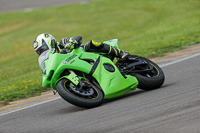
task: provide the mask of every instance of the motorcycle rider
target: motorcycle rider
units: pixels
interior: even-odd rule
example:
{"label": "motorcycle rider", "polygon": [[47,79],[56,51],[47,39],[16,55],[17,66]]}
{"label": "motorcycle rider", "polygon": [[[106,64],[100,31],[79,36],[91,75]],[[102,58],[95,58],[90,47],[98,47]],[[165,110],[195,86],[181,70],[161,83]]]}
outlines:
{"label": "motorcycle rider", "polygon": [[[78,36],[76,37],[81,38],[80,42],[78,42],[75,39],[66,37],[62,39],[58,42],[56,40],[51,34],[45,33],[43,33],[41,34],[35,38],[34,43],[34,48],[37,54],[40,56],[44,51],[49,50],[54,53],[57,52],[59,53],[67,48],[68,52],[75,48],[79,47],[81,43],[82,43],[82,37]],[[92,40],[90,41],[84,45],[81,45],[87,52],[94,52],[102,54],[110,55],[112,57],[116,57],[121,59],[122,60],[126,60],[127,56],[130,55],[128,52],[124,52],[120,49],[118,49],[109,45],[108,44]]]}

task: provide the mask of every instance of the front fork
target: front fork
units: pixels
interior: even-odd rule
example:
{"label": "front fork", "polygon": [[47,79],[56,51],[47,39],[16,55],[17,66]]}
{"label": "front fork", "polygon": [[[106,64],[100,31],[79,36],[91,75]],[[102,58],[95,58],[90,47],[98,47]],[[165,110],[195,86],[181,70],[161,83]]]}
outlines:
{"label": "front fork", "polygon": [[91,85],[90,82],[89,82],[85,79],[86,80],[82,80],[77,76],[79,75],[75,75],[77,74],[73,71],[71,70],[68,71],[72,74],[73,74],[79,83],[76,85],[78,90],[81,92],[82,90],[83,92],[84,87],[88,88],[89,87],[90,89]]}
{"label": "front fork", "polygon": [[[80,91],[85,87],[91,87],[91,84],[86,80],[81,80],[78,76],[73,70],[69,70],[70,74],[62,77],[63,78],[65,78],[69,80],[75,85],[76,85],[78,90]],[[60,80],[59,78],[58,82]]]}
{"label": "front fork", "polygon": [[[81,82],[81,81],[74,71],[70,70],[69,69],[70,74],[72,74],[76,79],[80,84]],[[77,84],[76,83],[76,85],[77,85]]]}

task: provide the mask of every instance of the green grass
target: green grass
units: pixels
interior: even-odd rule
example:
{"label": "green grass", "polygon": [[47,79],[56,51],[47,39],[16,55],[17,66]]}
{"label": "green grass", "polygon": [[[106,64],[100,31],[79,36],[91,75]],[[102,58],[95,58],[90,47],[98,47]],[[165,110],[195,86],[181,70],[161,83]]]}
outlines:
{"label": "green grass", "polygon": [[45,32],[54,35],[57,39],[57,41],[64,37],[70,37],[80,35],[83,37],[83,42],[85,43],[91,39],[103,41],[115,38],[119,39],[121,49],[129,51],[130,53],[148,57],[162,56],[167,52],[172,52],[190,45],[200,42],[200,4],[199,0],[167,0],[163,1],[159,0],[153,0],[149,1],[145,0],[99,0],[84,4],[73,4],[50,8],[36,9],[30,12],[12,12],[0,14],[0,97],[0,101],[10,101],[39,94],[47,89],[41,87],[42,78],[39,66],[37,60],[38,57],[33,48],[33,41],[36,37],[38,35]]}

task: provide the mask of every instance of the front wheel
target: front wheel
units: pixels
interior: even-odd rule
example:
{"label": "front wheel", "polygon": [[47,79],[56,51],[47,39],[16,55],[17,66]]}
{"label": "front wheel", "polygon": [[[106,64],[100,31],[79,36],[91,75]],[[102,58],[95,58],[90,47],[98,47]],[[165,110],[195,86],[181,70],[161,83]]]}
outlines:
{"label": "front wheel", "polygon": [[91,108],[99,106],[103,101],[104,96],[103,95],[102,91],[99,90],[96,86],[91,83],[87,82],[90,85],[81,89],[81,90],[75,85],[70,81],[66,79],[61,79],[57,84],[57,90],[59,94],[63,99],[72,104],[80,107],[87,108]]}
{"label": "front wheel", "polygon": [[139,60],[146,62],[148,65],[143,68],[144,67],[139,67],[139,70],[140,68],[142,72],[142,69],[146,69],[151,68],[151,71],[146,72],[134,73],[129,73],[134,76],[138,79],[139,83],[138,88],[145,90],[151,90],[161,87],[164,82],[165,78],[164,74],[162,70],[157,64],[150,60],[143,57],[138,56],[134,56],[134,55],[131,57],[135,58],[135,57],[139,58]]}

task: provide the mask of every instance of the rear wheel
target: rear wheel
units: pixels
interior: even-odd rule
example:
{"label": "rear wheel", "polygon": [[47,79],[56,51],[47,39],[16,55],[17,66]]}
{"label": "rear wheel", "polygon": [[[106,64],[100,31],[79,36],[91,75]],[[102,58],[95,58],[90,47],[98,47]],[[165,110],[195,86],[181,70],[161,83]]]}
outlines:
{"label": "rear wheel", "polygon": [[[137,57],[138,58],[143,61],[147,63],[149,65],[147,65],[143,67],[139,67],[136,69],[141,69],[141,72],[137,73],[129,73],[134,76],[138,79],[139,83],[138,88],[145,90],[150,90],[155,89],[161,87],[164,82],[165,78],[164,74],[162,70],[157,64],[152,61],[148,59],[143,57],[137,56],[132,55],[133,58]],[[142,72],[142,71],[146,69],[150,69],[150,71]]]}
{"label": "rear wheel", "polygon": [[67,79],[61,79],[57,84],[57,90],[59,94],[63,99],[72,104],[80,107],[87,108],[91,108],[99,106],[103,101],[104,96],[103,95],[102,91],[94,85],[93,84],[86,81],[87,86],[81,88],[75,85],[70,81]]}

